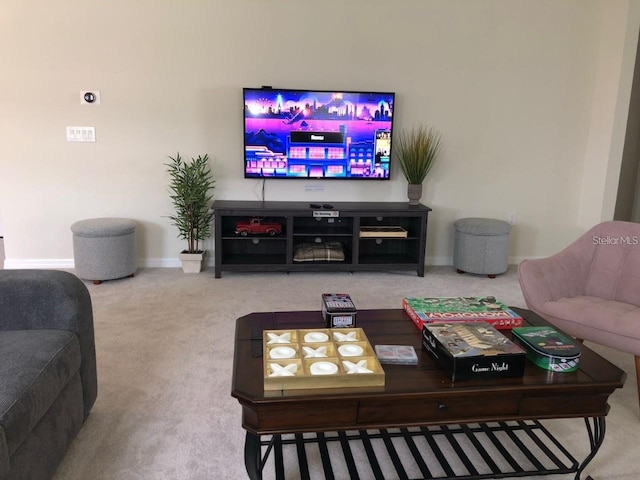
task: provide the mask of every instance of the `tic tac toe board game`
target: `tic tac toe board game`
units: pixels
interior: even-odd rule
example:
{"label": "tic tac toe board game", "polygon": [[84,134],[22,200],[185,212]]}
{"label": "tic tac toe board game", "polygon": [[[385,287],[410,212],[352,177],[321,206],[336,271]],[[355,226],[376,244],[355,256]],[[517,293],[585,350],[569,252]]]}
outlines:
{"label": "tic tac toe board game", "polygon": [[263,331],[264,390],[277,390],[352,387],[381,386],[385,385],[385,374],[362,328],[328,328],[321,329],[267,330]]}

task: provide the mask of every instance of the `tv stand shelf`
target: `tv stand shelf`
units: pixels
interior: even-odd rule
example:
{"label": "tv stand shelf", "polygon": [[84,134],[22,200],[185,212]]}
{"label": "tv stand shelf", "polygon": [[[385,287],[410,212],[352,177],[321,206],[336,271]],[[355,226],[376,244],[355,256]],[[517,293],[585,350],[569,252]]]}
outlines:
{"label": "tv stand shelf", "polygon": [[[215,238],[215,277],[220,278],[223,271],[357,271],[416,269],[418,276],[424,276],[424,270],[428,214],[432,209],[421,204],[415,206],[402,202],[344,202],[332,204],[332,208],[314,208],[307,202],[274,201],[270,202],[216,200],[213,205]],[[242,236],[235,233],[237,221],[246,221],[256,216],[270,223],[277,222],[282,226],[282,232],[277,234],[257,233]],[[407,232],[405,236],[387,236],[383,233],[378,236],[360,236],[360,226],[375,227],[400,227]],[[302,256],[301,251],[315,250],[312,259]]]}

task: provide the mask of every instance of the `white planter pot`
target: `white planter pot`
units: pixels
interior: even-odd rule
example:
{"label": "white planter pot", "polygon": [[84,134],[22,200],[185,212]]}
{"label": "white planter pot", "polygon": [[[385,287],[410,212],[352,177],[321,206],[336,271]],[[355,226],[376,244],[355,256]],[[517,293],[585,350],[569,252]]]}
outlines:
{"label": "white planter pot", "polygon": [[182,263],[182,268],[184,273],[197,273],[201,272],[203,260],[204,260],[205,252],[199,253],[180,253],[179,257]]}

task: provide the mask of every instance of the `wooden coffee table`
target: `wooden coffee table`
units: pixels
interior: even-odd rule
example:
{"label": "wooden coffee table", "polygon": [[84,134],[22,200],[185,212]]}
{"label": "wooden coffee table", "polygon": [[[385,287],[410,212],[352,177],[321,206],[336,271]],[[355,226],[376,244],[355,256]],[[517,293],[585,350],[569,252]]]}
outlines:
{"label": "wooden coffee table", "polygon": [[[605,417],[609,411],[608,397],[614,390],[623,386],[626,376],[624,372],[583,345],[579,370],[571,373],[551,373],[527,362],[523,378],[477,381],[451,382],[428,352],[421,350],[421,334],[403,310],[358,310],[357,326],[363,328],[371,344],[414,345],[419,357],[418,366],[384,365],[386,384],[382,387],[372,387],[275,391],[263,391],[262,331],[272,329],[325,328],[320,311],[254,313],[237,319],[232,388],[232,396],[238,399],[243,409],[242,426],[246,430],[245,463],[250,479],[261,479],[264,466],[271,454],[276,478],[285,478],[283,454],[292,451],[297,453],[299,468],[294,474],[301,479],[310,478],[309,449],[317,447],[326,478],[334,478],[330,453],[339,445],[342,450],[340,462],[345,464],[351,478],[385,478],[384,470],[392,463],[397,478],[414,478],[416,469],[420,478],[458,478],[473,479],[548,474],[575,474],[576,480],[598,450],[605,437]],[[579,463],[558,438],[550,433],[539,420],[573,417],[584,418],[591,453]],[[526,310],[516,309],[530,325],[546,324],[545,320]],[[361,473],[362,462],[355,460],[351,445],[367,455],[366,473]],[[381,461],[380,445],[386,449],[387,457]]]}

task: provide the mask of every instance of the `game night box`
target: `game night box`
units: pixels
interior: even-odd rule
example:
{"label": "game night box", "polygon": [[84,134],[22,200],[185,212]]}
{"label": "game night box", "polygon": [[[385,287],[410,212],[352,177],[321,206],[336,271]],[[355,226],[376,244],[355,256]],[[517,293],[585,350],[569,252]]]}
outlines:
{"label": "game night box", "polygon": [[431,353],[439,363],[452,381],[472,380],[494,378],[521,377],[524,372],[526,356],[525,350],[513,342],[492,326],[483,322],[473,322],[469,323],[435,323],[425,324],[422,331],[422,342],[423,348]]}
{"label": "game night box", "polygon": [[487,323],[498,329],[510,329],[524,325],[522,317],[492,296],[485,297],[407,297],[402,299],[402,307],[421,331],[424,324],[440,322],[473,322],[478,321]]}

